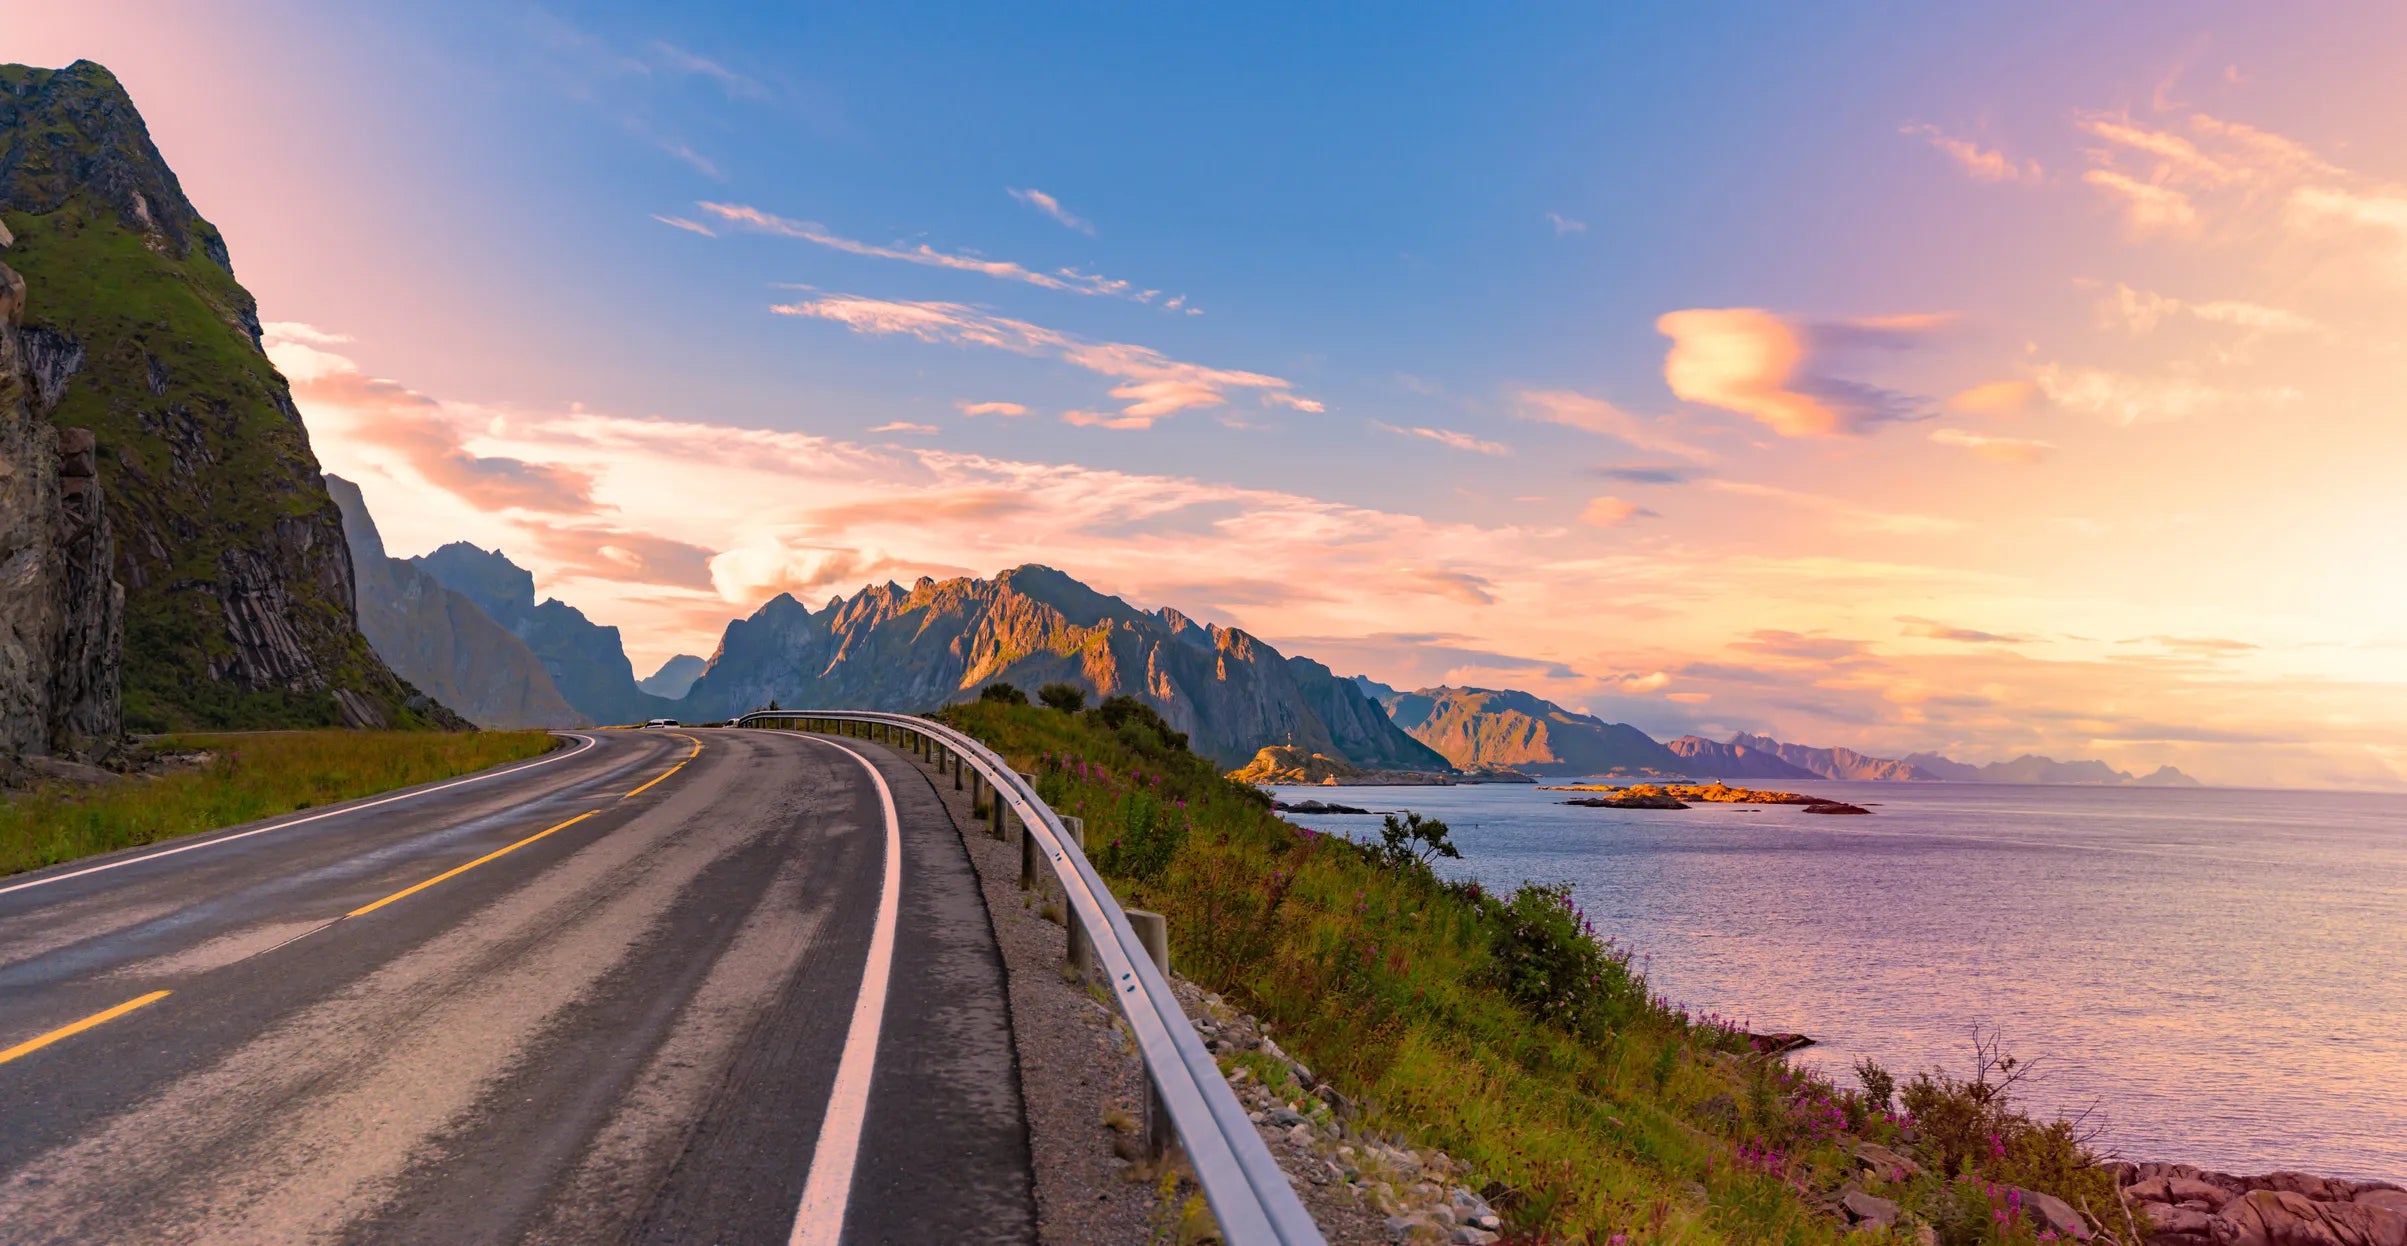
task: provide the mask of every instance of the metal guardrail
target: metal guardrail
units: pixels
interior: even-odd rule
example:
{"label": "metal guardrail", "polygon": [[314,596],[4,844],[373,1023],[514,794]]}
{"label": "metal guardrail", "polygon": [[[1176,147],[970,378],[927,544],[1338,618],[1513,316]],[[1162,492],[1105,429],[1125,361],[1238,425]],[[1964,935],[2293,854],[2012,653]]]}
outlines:
{"label": "metal guardrail", "polygon": [[937,722],[909,715],[862,711],[776,710],[743,715],[736,725],[809,730],[814,723],[871,725],[919,735],[967,763],[1019,817],[1026,834],[1034,836],[1062,885],[1072,920],[1083,929],[1134,1036],[1149,1076],[1225,1238],[1233,1246],[1322,1246],[1326,1241],[1234,1094],[1119,904],[1055,814],[1021,775],[979,741]]}

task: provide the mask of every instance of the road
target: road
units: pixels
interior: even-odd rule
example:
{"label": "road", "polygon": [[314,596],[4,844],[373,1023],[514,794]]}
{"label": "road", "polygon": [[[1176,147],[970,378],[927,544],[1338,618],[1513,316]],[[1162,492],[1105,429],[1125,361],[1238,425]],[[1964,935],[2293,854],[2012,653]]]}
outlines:
{"label": "road", "polygon": [[1000,959],[968,859],[923,769],[879,745],[784,732],[724,730],[581,732],[562,750],[499,772],[0,880],[0,1242],[941,1242],[1034,1240],[1032,1179]]}

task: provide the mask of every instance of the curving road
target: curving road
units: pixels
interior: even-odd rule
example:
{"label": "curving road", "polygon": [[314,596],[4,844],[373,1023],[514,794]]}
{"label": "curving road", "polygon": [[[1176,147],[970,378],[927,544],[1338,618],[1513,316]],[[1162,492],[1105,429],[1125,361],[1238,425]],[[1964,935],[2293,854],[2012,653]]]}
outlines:
{"label": "curving road", "polygon": [[923,769],[879,745],[768,730],[580,733],[560,752],[487,774],[0,881],[0,1241],[23,1242],[935,1242],[1035,1240],[1030,1164],[1000,959],[967,856]]}

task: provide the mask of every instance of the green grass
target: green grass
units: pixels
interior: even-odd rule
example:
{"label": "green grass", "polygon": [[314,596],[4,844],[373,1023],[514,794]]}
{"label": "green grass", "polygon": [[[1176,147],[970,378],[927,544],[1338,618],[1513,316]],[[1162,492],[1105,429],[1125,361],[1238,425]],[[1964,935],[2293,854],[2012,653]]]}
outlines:
{"label": "green grass", "polygon": [[556,740],[544,732],[372,732],[333,730],[167,737],[147,746],[161,753],[207,752],[210,759],[199,767],[92,788],[39,790],[0,802],[0,876],[178,836],[275,816],[483,769],[546,752]]}
{"label": "green grass", "polygon": [[[1148,723],[1024,706],[972,702],[944,714],[1038,778],[1039,792],[1059,811],[1086,819],[1088,852],[1123,902],[1168,916],[1175,964],[1204,987],[1230,996],[1274,1028],[1281,1044],[1367,1110],[1364,1128],[1393,1130],[1466,1161],[1491,1188],[1515,1240],[1613,1243],[1832,1242],[1845,1230],[1823,1206],[1855,1169],[1847,1145],[1857,1137],[1911,1149],[1902,1122],[1856,1094],[1752,1053],[1742,1033],[1655,1000],[1625,954],[1589,929],[1560,889],[1528,888],[1509,899],[1442,882],[1419,864],[1392,864],[1374,850],[1300,830],[1275,817],[1257,792],[1226,781],[1208,761],[1167,744]],[[2033,1240],[2027,1228],[1964,1214],[1960,1202],[1983,1202],[1982,1179],[2052,1174],[2066,1195],[2095,1188],[2099,1169],[2035,1162],[2002,1099],[1986,1124],[2003,1132],[2015,1162],[1992,1165],[1986,1149],[1945,1178],[1879,1189],[1928,1215],[1951,1244]],[[2052,1157],[2086,1160],[2086,1152],[2058,1147]]]}

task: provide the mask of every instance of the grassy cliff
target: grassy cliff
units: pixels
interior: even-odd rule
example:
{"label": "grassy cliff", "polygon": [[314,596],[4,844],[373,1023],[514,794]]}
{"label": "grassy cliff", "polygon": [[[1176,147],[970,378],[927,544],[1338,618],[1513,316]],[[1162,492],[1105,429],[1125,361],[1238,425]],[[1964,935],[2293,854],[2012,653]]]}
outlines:
{"label": "grassy cliff", "polygon": [[1848,1190],[1898,1207],[1894,1229],[1873,1228],[1869,1240],[1913,1241],[1925,1225],[1944,1243],[2035,1242],[2048,1227],[2026,1210],[2034,1190],[2107,1209],[2112,1184],[2065,1125],[2034,1122],[2015,1111],[1996,1065],[1967,1078],[1923,1074],[1899,1089],[1875,1067],[1865,1089],[1841,1089],[1760,1053],[1747,1034],[1656,1000],[1627,954],[1591,928],[1562,888],[1532,884],[1507,897],[1440,880],[1423,863],[1445,831],[1399,824],[1385,842],[1362,844],[1301,830],[1273,816],[1259,792],[1222,778],[1210,762],[1168,742],[1150,715],[1108,705],[1081,713],[984,702],[948,708],[945,717],[1004,753],[1058,811],[1086,818],[1089,853],[1125,904],[1167,914],[1176,965],[1208,989],[1227,994],[1275,1027],[1281,1043],[1363,1108],[1366,1128],[1397,1130],[1469,1162],[1490,1187],[1514,1240],[1599,1242],[1835,1242],[1849,1227],[1835,1203]]}
{"label": "grassy cliff", "polygon": [[26,335],[46,384],[59,394],[52,422],[92,430],[117,540],[116,577],[127,589],[123,715],[128,728],[457,725],[458,720],[391,674],[371,651],[354,622],[351,565],[337,514],[285,382],[261,350],[255,302],[235,279],[224,239],[188,202],[121,84],[88,60],[58,71],[0,65],[0,219],[15,239],[5,257],[27,282]]}

